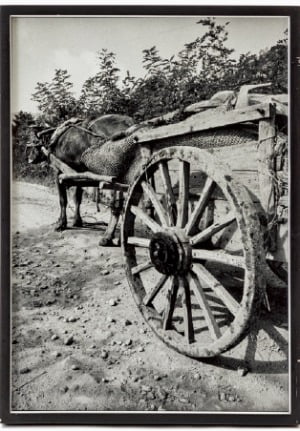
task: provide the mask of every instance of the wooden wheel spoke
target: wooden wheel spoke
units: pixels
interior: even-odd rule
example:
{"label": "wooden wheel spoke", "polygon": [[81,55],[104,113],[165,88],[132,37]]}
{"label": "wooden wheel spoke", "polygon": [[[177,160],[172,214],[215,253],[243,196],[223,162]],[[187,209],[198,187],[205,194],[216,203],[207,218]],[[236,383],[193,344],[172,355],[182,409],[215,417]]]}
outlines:
{"label": "wooden wheel spoke", "polygon": [[167,275],[163,275],[159,280],[157,283],[145,297],[144,296],[143,302],[145,305],[149,305],[155,298],[159,292],[166,282],[168,278],[168,276]]}
{"label": "wooden wheel spoke", "polygon": [[188,162],[180,160],[179,165],[179,192],[177,209],[178,209],[177,221],[176,225],[181,228],[185,227],[188,219],[188,213],[189,191],[189,185],[190,165]]}
{"label": "wooden wheel spoke", "polygon": [[154,220],[148,215],[140,208],[136,206],[132,205],[130,208],[130,211],[137,217],[155,233],[161,230],[161,226]]}
{"label": "wooden wheel spoke", "polygon": [[140,273],[148,269],[153,267],[153,265],[151,261],[148,261],[133,267],[131,271],[133,275],[139,274]]}
{"label": "wooden wheel spoke", "polygon": [[162,180],[162,182],[165,192],[166,201],[168,214],[170,225],[174,225],[175,221],[174,212],[175,207],[176,209],[176,200],[173,191],[169,172],[168,165],[166,161],[161,161],[159,164],[159,169]]}
{"label": "wooden wheel spoke", "polygon": [[196,298],[202,310],[205,320],[206,320],[209,331],[213,339],[217,339],[221,336],[221,332],[219,327],[212,312],[202,287],[200,281],[197,276],[194,272],[191,272],[191,278],[193,279],[195,288],[193,290]]}
{"label": "wooden wheel spoke", "polygon": [[196,205],[186,226],[185,231],[187,235],[188,235],[193,228],[195,224],[199,219],[203,213],[205,209],[207,203],[210,197],[212,192],[215,185],[215,183],[211,178],[207,177],[206,181],[203,188],[201,195]]}
{"label": "wooden wheel spoke", "polygon": [[167,330],[171,328],[171,323],[175,308],[177,295],[179,286],[178,283],[178,279],[177,277],[173,277],[173,278],[170,289],[168,290],[167,295],[166,306],[164,312],[162,326],[164,330]]}
{"label": "wooden wheel spoke", "polygon": [[211,250],[199,249],[195,249],[193,250],[192,251],[192,256],[194,259],[198,259],[212,261],[221,263],[244,269],[245,268],[245,264],[244,257],[242,256],[238,256],[232,255],[222,250]]}
{"label": "wooden wheel spoke", "polygon": [[198,234],[194,236],[190,239],[191,244],[194,245],[207,240],[216,233],[220,231],[230,224],[235,220],[235,216],[233,213],[229,213],[224,219],[222,222],[217,222],[208,227]]}
{"label": "wooden wheel spoke", "polygon": [[183,306],[184,320],[184,331],[185,337],[188,343],[190,343],[194,342],[194,330],[192,316],[192,310],[190,294],[190,289],[189,284],[186,278],[182,277],[180,279],[180,285],[182,285],[184,292]]}
{"label": "wooden wheel spoke", "polygon": [[201,264],[193,264],[193,270],[197,277],[211,288],[222,301],[227,308],[231,313],[232,315],[236,315],[239,308],[239,304],[233,297],[217,279]]}
{"label": "wooden wheel spoke", "polygon": [[156,193],[152,186],[144,181],[142,181],[141,185],[145,194],[149,198],[152,203],[155,210],[159,218],[162,225],[167,226],[169,225],[169,219],[168,215],[165,210],[158,198]]}
{"label": "wooden wheel spoke", "polygon": [[128,237],[127,240],[127,244],[133,245],[139,247],[148,248],[150,244],[150,240],[146,238],[136,237]]}

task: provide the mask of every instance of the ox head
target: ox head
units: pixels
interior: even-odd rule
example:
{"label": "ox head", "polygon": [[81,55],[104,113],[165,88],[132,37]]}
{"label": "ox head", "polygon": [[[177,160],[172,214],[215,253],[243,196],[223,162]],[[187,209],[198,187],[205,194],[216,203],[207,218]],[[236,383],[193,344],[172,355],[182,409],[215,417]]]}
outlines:
{"label": "ox head", "polygon": [[35,126],[29,126],[30,130],[29,139],[26,145],[26,150],[27,160],[29,164],[35,164],[40,163],[46,160],[46,157],[42,150],[42,146],[47,146],[47,142],[49,139],[53,130],[52,128],[50,129],[41,130],[41,127]]}

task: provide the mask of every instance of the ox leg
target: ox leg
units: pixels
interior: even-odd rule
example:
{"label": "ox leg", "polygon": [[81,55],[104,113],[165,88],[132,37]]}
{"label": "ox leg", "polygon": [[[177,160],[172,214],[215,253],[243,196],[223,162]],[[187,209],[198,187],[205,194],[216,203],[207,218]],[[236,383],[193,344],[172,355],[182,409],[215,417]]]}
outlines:
{"label": "ox leg", "polygon": [[75,211],[73,226],[76,227],[81,227],[82,225],[82,220],[80,214],[80,207],[82,200],[82,196],[83,192],[82,187],[78,186],[76,186],[74,197]]}
{"label": "ox leg", "polygon": [[60,216],[57,223],[55,227],[55,231],[61,231],[66,229],[67,227],[67,217],[66,213],[67,201],[67,191],[66,186],[60,183],[58,177],[58,173],[56,177],[56,182],[59,196],[60,210]]}
{"label": "ox leg", "polygon": [[97,213],[98,212],[100,212],[99,199],[100,201],[99,196],[99,187],[94,187],[93,190],[93,195],[92,199],[96,204]]}
{"label": "ox leg", "polygon": [[103,236],[99,241],[99,245],[104,246],[109,246],[114,245],[113,242],[114,236],[119,219],[122,210],[123,202],[123,195],[121,191],[113,191],[112,194],[112,198],[110,206],[110,209],[111,213],[109,222],[106,230]]}

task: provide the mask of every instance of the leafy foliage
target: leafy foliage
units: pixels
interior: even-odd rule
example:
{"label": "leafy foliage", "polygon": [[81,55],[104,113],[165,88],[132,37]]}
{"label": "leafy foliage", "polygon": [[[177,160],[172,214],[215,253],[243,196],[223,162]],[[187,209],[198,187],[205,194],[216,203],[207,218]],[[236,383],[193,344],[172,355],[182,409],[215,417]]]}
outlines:
{"label": "leafy foliage", "polygon": [[13,174],[15,178],[26,178],[27,181],[42,182],[47,185],[54,184],[54,178],[53,173],[48,164],[29,165],[27,161],[27,155],[26,144],[31,140],[31,127],[35,122],[35,121],[31,113],[20,111],[13,116],[12,126],[13,170]]}
{"label": "leafy foliage", "polygon": [[53,79],[49,82],[38,82],[31,99],[38,103],[39,114],[34,120],[31,114],[21,111],[15,115],[12,126],[13,136],[14,168],[15,175],[28,176],[32,179],[44,181],[49,172],[47,166],[29,166],[26,162],[26,143],[30,138],[30,125],[33,121],[40,126],[57,126],[72,116],[93,117],[111,113],[127,114],[139,122],[177,109],[181,109],[190,104],[210,98],[215,92],[227,89],[237,91],[243,84],[271,82],[273,86],[265,91],[275,93],[286,92],[288,84],[287,55],[287,31],[275,45],[256,54],[244,53],[236,60],[230,56],[234,51],[227,47],[228,29],[229,22],[223,25],[218,24],[214,18],[210,17],[198,20],[197,25],[201,26],[202,31],[196,39],[185,44],[182,50],[168,58],[163,58],[155,45],[143,50],[143,67],[146,74],[141,78],[135,78],[128,70],[124,78],[120,81],[120,71],[116,65],[116,57],[114,53],[104,49],[97,53],[98,72],[85,81],[78,99],[73,95],[73,87],[68,71],[63,69],[55,69]]}
{"label": "leafy foliage", "polygon": [[202,27],[202,33],[193,41],[185,44],[182,50],[168,58],[162,58],[156,46],[151,47],[143,50],[143,65],[145,72],[144,78],[134,78],[128,70],[124,79],[120,83],[120,71],[116,66],[116,57],[114,53],[104,49],[97,53],[98,65],[98,72],[93,76],[87,79],[83,85],[80,96],[77,101],[73,96],[72,89],[73,85],[69,80],[70,76],[66,70],[56,70],[53,80],[49,83],[37,83],[36,91],[32,96],[33,100],[37,101],[41,115],[38,120],[47,121],[52,125],[60,123],[71,116],[76,115],[91,117],[108,113],[123,113],[134,117],[136,121],[141,121],[176,109],[180,109],[189,104],[210,98],[215,92],[227,89],[238,90],[241,85],[252,83],[272,82],[272,92],[287,92],[287,31],[282,40],[278,41],[276,45],[257,54],[247,53],[242,54],[238,60],[232,58],[233,49],[227,48],[228,30],[229,21],[223,25],[217,24],[215,18],[209,17],[201,19],[196,23]]}
{"label": "leafy foliage", "polygon": [[45,122],[46,121],[51,125],[55,126],[63,121],[64,121],[76,114],[77,108],[77,102],[72,92],[73,84],[67,80],[71,77],[66,70],[60,69],[56,69],[53,79],[50,83],[42,83],[38,82],[36,86],[35,91],[32,96],[32,99],[38,103],[38,108],[43,114]]}
{"label": "leafy foliage", "polygon": [[12,129],[13,151],[13,158],[15,162],[24,158],[26,150],[26,144],[30,138],[30,130],[29,126],[33,124],[34,120],[32,114],[25,112],[21,110],[16,114],[14,115],[12,123]]}
{"label": "leafy foliage", "polygon": [[107,113],[115,113],[119,112],[119,101],[122,96],[121,92],[117,85],[119,78],[118,74],[119,70],[115,65],[115,54],[104,49],[102,49],[98,54],[99,66],[99,70],[95,76],[88,79],[83,85],[82,92],[79,101],[79,103],[81,110],[84,114],[95,115],[99,115]]}

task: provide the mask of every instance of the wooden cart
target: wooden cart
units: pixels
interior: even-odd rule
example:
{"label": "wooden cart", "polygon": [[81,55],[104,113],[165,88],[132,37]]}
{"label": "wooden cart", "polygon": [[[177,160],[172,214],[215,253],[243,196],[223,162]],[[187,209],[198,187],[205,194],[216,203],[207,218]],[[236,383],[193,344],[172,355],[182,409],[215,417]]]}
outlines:
{"label": "wooden cart", "polygon": [[137,306],[152,330],[170,347],[186,355],[197,358],[214,356],[237,344],[251,327],[252,317],[257,318],[262,302],[267,304],[266,283],[271,287],[286,287],[285,279],[288,259],[287,128],[287,106],[274,103],[265,103],[232,110],[214,110],[195,115],[179,123],[135,132],[139,148],[125,183],[116,182],[115,178],[86,173],[78,175],[68,172],[61,175],[61,181],[77,181],[76,184],[101,186],[125,193],[121,230],[121,241],[128,281]]}

